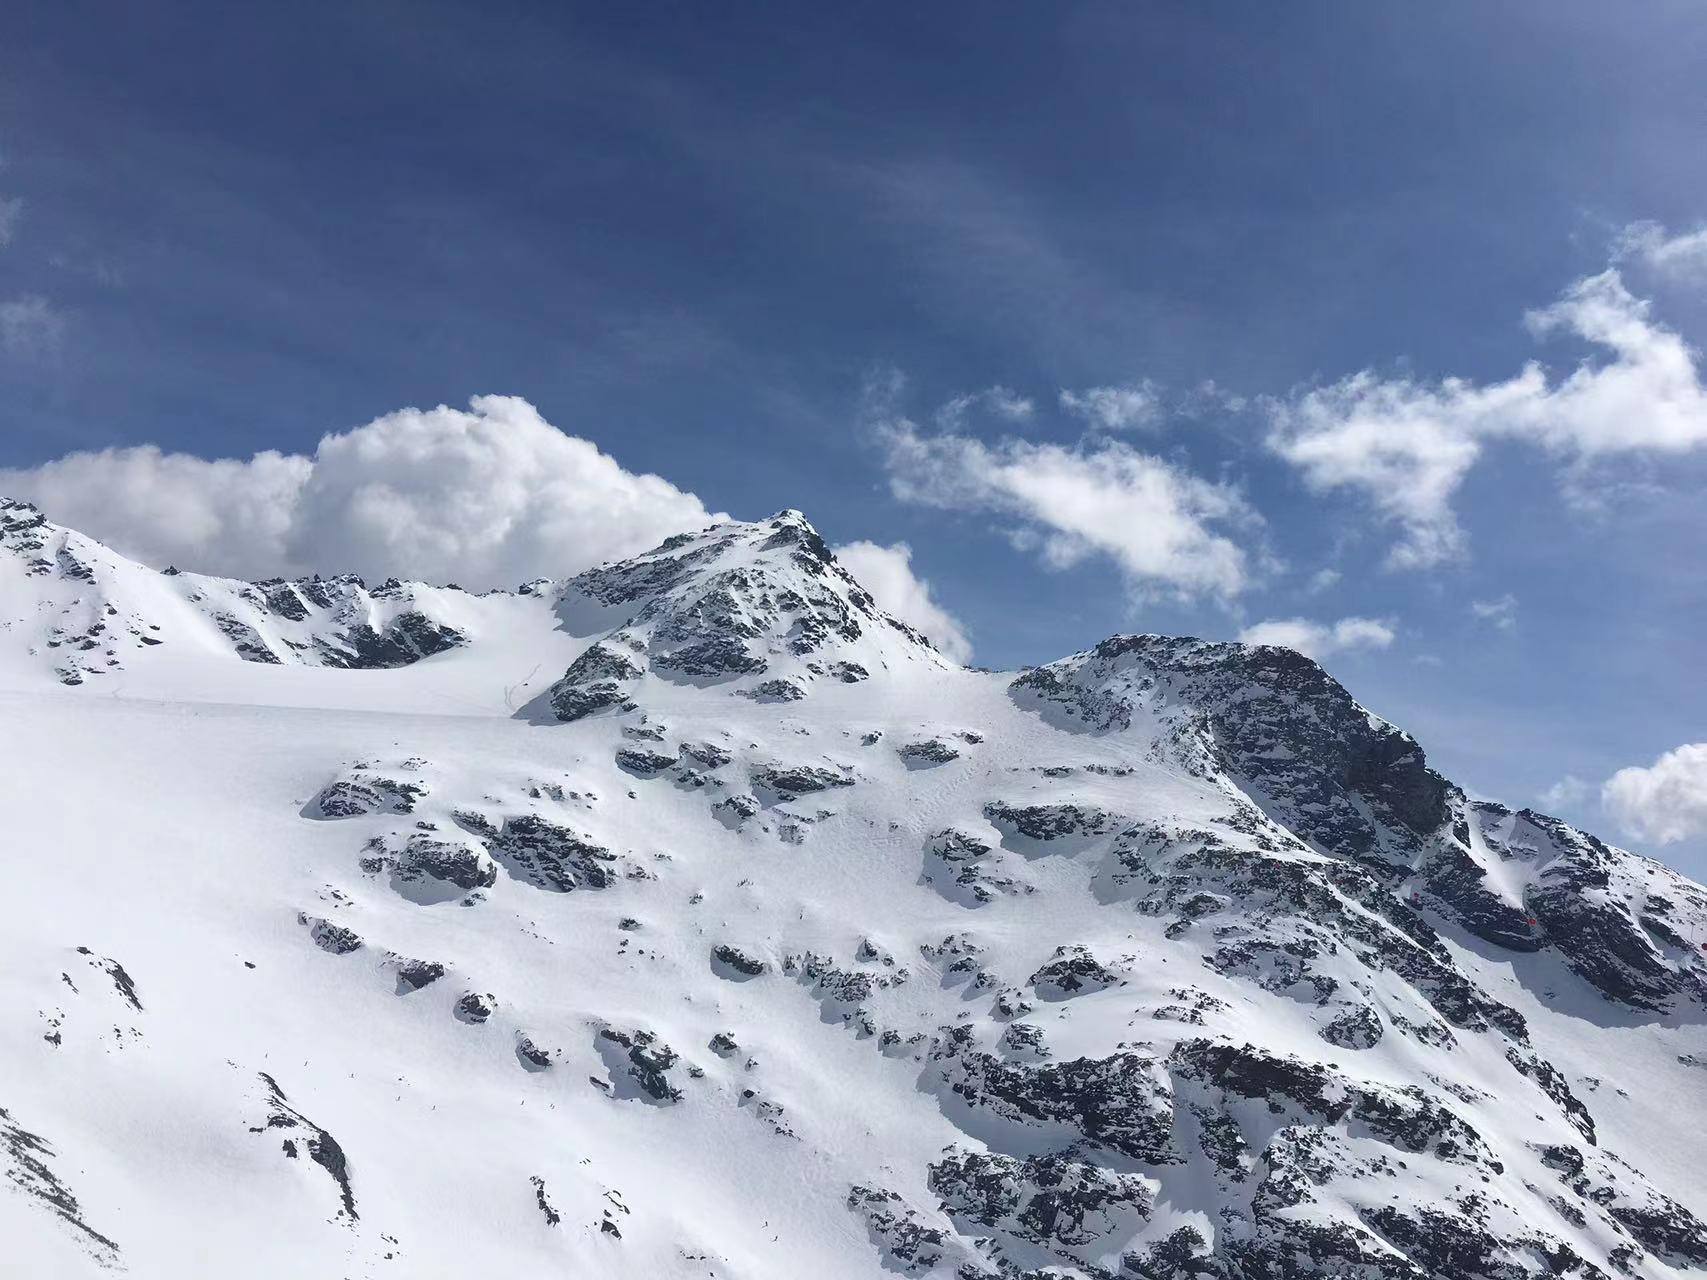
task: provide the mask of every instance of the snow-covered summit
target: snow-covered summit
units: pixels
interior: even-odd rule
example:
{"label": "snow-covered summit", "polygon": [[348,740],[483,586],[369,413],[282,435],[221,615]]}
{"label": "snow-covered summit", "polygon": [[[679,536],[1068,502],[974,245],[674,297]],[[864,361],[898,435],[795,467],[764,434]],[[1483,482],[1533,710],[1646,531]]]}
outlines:
{"label": "snow-covered summit", "polygon": [[882,611],[868,592],[836,561],[827,544],[799,511],[786,510],[764,522],[717,524],[699,533],[677,535],[645,555],[592,569],[570,580],[558,594],[558,610],[570,630],[590,626],[605,630],[550,691],[550,703],[558,719],[571,720],[630,700],[630,683],[645,674],[683,684],[728,686],[749,697],[772,702],[799,701],[817,681],[857,683],[897,666],[952,667],[920,632]]}
{"label": "snow-covered summit", "polygon": [[1599,1280],[1706,1273],[1707,890],[1551,817],[1471,798],[1313,661],[1285,649],[1130,635],[1018,674],[961,669],[880,609],[798,513],[710,528],[583,574],[489,594],[342,578],[246,583],[153,571],[12,502],[0,506],[0,827],[10,915],[0,948],[0,1237],[25,1274],[446,1276],[567,1273],[643,1278],[1035,1280]]}
{"label": "snow-covered summit", "polygon": [[369,669],[399,667],[462,643],[465,637],[446,618],[468,610],[460,590],[390,580],[371,590],[355,575],[246,582],[142,565],[77,532],[54,524],[32,504],[0,497],[0,644],[12,659],[9,674],[23,668],[70,685],[118,673],[150,649],[173,645],[204,655],[262,663]]}

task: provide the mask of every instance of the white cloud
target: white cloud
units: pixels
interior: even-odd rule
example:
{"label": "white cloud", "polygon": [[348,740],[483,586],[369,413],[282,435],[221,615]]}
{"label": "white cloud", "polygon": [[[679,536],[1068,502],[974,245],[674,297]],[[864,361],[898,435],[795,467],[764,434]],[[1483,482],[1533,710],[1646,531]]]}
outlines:
{"label": "white cloud", "polygon": [[972,646],[963,625],[934,599],[930,583],[916,575],[911,565],[912,550],[905,541],[886,546],[867,541],[856,541],[833,548],[835,556],[872,595],[882,609],[923,632],[941,652],[962,665],[971,660]]}
{"label": "white cloud", "polygon": [[1240,642],[1251,645],[1275,645],[1293,649],[1310,657],[1320,659],[1337,653],[1359,649],[1381,649],[1389,647],[1395,639],[1395,630],[1390,624],[1379,620],[1359,617],[1345,617],[1329,625],[1301,618],[1265,620],[1244,629],[1239,636]]}
{"label": "white cloud", "polygon": [[1097,386],[1077,392],[1063,388],[1059,394],[1059,403],[1063,409],[1082,418],[1095,429],[1114,431],[1151,426],[1160,420],[1162,413],[1161,394],[1156,384],[1147,379],[1138,383],[1119,386]]}
{"label": "white cloud", "polygon": [[1008,422],[1021,422],[1029,420],[1033,415],[1035,407],[1032,400],[1001,385],[996,385],[980,391],[962,394],[946,402],[936,410],[935,419],[944,428],[953,429],[961,424],[970,410],[980,408]]}
{"label": "white cloud", "polygon": [[1473,600],[1469,606],[1470,613],[1476,618],[1486,622],[1502,631],[1513,631],[1517,624],[1518,601],[1514,595],[1507,593],[1494,600]]}
{"label": "white cloud", "polygon": [[1563,379],[1553,380],[1533,361],[1507,381],[1483,384],[1456,377],[1431,383],[1361,372],[1328,386],[1264,404],[1270,419],[1269,447],[1300,470],[1312,490],[1348,489],[1361,494],[1401,535],[1388,560],[1396,568],[1422,568],[1463,556],[1467,542],[1451,507],[1455,494],[1489,439],[1510,438],[1540,447],[1564,460],[1578,463],[1628,453],[1676,453],[1707,445],[1707,395],[1696,366],[1697,354],[1679,334],[1651,320],[1648,303],[1630,294],[1616,269],[1577,281],[1552,305],[1525,317],[1536,336],[1566,332],[1606,352],[1600,363],[1585,362]]}
{"label": "white cloud", "polygon": [[1205,379],[1176,402],[1175,411],[1187,417],[1200,417],[1215,413],[1241,414],[1250,406],[1249,397],[1223,388],[1212,379]]}
{"label": "white cloud", "polygon": [[1588,784],[1573,775],[1566,775],[1541,792],[1539,798],[1541,805],[1550,813],[1557,813],[1564,810],[1570,810],[1582,803],[1589,793]]}
{"label": "white cloud", "polygon": [[1312,574],[1305,587],[1306,593],[1312,595],[1319,594],[1330,589],[1339,583],[1343,574],[1338,570],[1329,567],[1325,567]]}
{"label": "white cloud", "polygon": [[56,348],[62,338],[65,325],[63,313],[45,298],[38,295],[24,295],[0,302],[0,351],[16,356],[29,356],[45,354]]}
{"label": "white cloud", "polygon": [[1602,787],[1602,803],[1628,833],[1664,846],[1707,831],[1707,743],[1686,744],[1660,756],[1651,766],[1624,768],[1613,775]]}
{"label": "white cloud", "polygon": [[655,476],[630,473],[591,443],[546,423],[530,403],[512,396],[473,398],[468,409],[402,410],[350,431],[324,436],[312,457],[263,453],[248,460],[208,460],[146,447],[73,454],[29,470],[0,470],[0,493],[31,499],[56,519],[146,561],[244,577],[349,569],[371,577],[396,575],[482,587],[573,573],[606,559],[640,552],[673,533],[715,521],[698,498]]}
{"label": "white cloud", "polygon": [[0,248],[6,247],[12,240],[23,210],[23,199],[16,197],[0,197]]}
{"label": "white cloud", "polygon": [[1245,551],[1215,526],[1254,524],[1257,519],[1235,488],[1205,481],[1162,460],[1112,441],[1084,450],[1012,439],[993,446],[966,435],[921,436],[912,422],[898,418],[877,428],[886,450],[891,490],[899,500],[945,509],[994,512],[1017,522],[1011,531],[1018,545],[1036,547],[1050,567],[1065,568],[1096,554],[1112,557],[1136,589],[1161,588],[1185,596],[1208,594],[1230,597],[1248,585]]}
{"label": "white cloud", "polygon": [[1635,258],[1662,274],[1685,280],[1707,279],[1707,226],[1672,235],[1660,224],[1653,222],[1639,222],[1626,227],[1615,245],[1615,255],[1620,258]]}
{"label": "white cloud", "polygon": [[315,467],[311,459],[268,451],[246,460],[207,460],[182,453],[164,453],[152,445],[71,454],[29,470],[0,470],[0,494],[33,500],[48,516],[147,563],[258,577],[303,567],[290,562],[287,549],[304,486]]}

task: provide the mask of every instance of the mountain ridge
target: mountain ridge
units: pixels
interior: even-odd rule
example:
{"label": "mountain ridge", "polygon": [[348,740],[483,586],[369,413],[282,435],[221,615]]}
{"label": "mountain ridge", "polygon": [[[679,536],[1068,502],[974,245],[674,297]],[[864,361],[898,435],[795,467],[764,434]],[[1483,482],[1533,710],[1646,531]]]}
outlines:
{"label": "mountain ridge", "polygon": [[0,774],[15,841],[14,894],[33,908],[4,945],[0,1124],[1,1222],[58,1272],[227,1273],[252,1236],[335,1274],[461,1275],[496,1266],[578,1266],[611,1275],[1066,1277],[1686,1276],[1707,1269],[1707,1209],[1690,1161],[1707,1116],[1659,1109],[1707,1070],[1707,890],[1549,816],[1475,799],[1430,767],[1417,740],[1363,707],[1316,662],[1284,648],[1129,634],[1019,673],[961,669],[877,605],[799,512],[713,526],[575,576],[489,593],[342,578],[251,584],[146,570],[17,502],[0,502],[0,692],[15,728]]}

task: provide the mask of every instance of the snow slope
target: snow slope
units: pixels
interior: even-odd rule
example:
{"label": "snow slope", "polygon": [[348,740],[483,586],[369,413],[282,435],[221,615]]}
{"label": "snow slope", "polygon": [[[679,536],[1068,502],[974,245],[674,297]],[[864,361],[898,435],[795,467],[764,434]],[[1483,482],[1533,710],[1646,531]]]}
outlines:
{"label": "snow slope", "polygon": [[1360,707],[1316,665],[1290,651],[1131,635],[1019,675],[962,670],[877,607],[798,514],[715,527],[577,578],[483,596],[413,584],[251,584],[152,572],[15,504],[0,505],[0,790],[9,927],[0,940],[0,1275],[221,1276],[988,1277],[1672,1277],[1706,1273],[1707,891],[1546,816],[1475,802],[1430,770],[1417,743]]}

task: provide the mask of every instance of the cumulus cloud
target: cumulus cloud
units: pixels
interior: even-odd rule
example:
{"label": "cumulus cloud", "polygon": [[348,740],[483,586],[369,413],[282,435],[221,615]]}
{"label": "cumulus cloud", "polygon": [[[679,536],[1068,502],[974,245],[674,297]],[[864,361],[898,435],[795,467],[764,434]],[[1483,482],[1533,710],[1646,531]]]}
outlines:
{"label": "cumulus cloud", "polygon": [[38,295],[24,295],[0,301],[0,351],[13,356],[31,356],[44,354],[58,347],[64,333],[65,321],[63,313],[47,299]]}
{"label": "cumulus cloud", "polygon": [[1310,657],[1319,659],[1343,652],[1360,649],[1381,649],[1389,647],[1395,639],[1395,630],[1388,622],[1360,617],[1347,617],[1330,624],[1299,618],[1265,620],[1244,629],[1239,636],[1240,642],[1251,645],[1275,645],[1293,649]]}
{"label": "cumulus cloud", "polygon": [[1085,420],[1094,430],[1115,431],[1154,426],[1162,417],[1162,395],[1156,384],[1147,379],[1134,384],[1091,387],[1079,392],[1063,388],[1058,395],[1061,408]]}
{"label": "cumulus cloud", "polygon": [[1245,551],[1219,528],[1250,526],[1258,520],[1235,488],[1201,479],[1165,461],[1111,440],[1085,449],[1011,439],[992,446],[964,434],[923,435],[903,417],[879,426],[892,491],[899,500],[943,509],[990,512],[1012,520],[1011,533],[1018,545],[1036,548],[1050,567],[1065,568],[1099,554],[1113,559],[1137,591],[1161,589],[1186,597],[1203,594],[1231,597],[1247,586],[1249,573]]}
{"label": "cumulus cloud", "polygon": [[266,451],[246,460],[208,460],[182,453],[165,453],[152,445],[71,454],[29,470],[0,470],[0,494],[32,500],[53,519],[99,539],[123,553],[160,568],[170,564],[217,573],[254,577],[298,569],[287,553],[303,489],[315,466],[309,458]]}
{"label": "cumulus cloud", "polygon": [[1707,742],[1683,745],[1660,756],[1651,766],[1620,769],[1602,787],[1602,803],[1625,830],[1635,836],[1663,846],[1707,832]]}
{"label": "cumulus cloud", "polygon": [[1660,224],[1653,222],[1639,222],[1627,227],[1619,238],[1615,250],[1618,257],[1635,259],[1662,274],[1686,281],[1707,279],[1707,226],[1672,235]]}
{"label": "cumulus cloud", "polygon": [[996,385],[980,391],[958,395],[937,408],[935,419],[940,426],[951,429],[959,426],[971,410],[980,409],[1009,422],[1029,421],[1036,409],[1032,400],[1001,385]]}
{"label": "cumulus cloud", "polygon": [[1677,453],[1707,445],[1707,394],[1697,369],[1697,353],[1679,334],[1651,319],[1649,303],[1631,294],[1616,269],[1577,281],[1551,306],[1529,313],[1525,320],[1536,337],[1565,333],[1599,348],[1604,356],[1555,381],[1534,361],[1507,381],[1486,383],[1451,377],[1437,382],[1383,378],[1368,370],[1283,400],[1267,400],[1270,448],[1300,470],[1307,485],[1317,491],[1344,489],[1358,493],[1401,534],[1388,559],[1397,568],[1423,568],[1464,556],[1467,543],[1451,503],[1488,440],[1513,438],[1574,464],[1629,453]]}
{"label": "cumulus cloud", "polygon": [[512,396],[473,398],[468,409],[399,410],[353,430],[324,436],[312,457],[265,452],[246,460],[212,460],[145,447],[76,453],[29,470],[0,470],[0,492],[36,501],[51,516],[145,561],[243,577],[351,570],[373,577],[396,575],[482,587],[572,573],[609,558],[638,553],[672,534],[725,518],[709,514],[698,498],[653,475],[632,474],[586,439],[568,435],[545,421],[530,403]]}
{"label": "cumulus cloud", "polygon": [[902,541],[887,546],[861,540],[834,547],[836,558],[873,596],[882,609],[926,634],[941,652],[962,665],[970,660],[973,647],[962,623],[936,601],[929,582],[917,576],[912,567],[912,548]]}
{"label": "cumulus cloud", "polygon": [[1497,598],[1490,600],[1473,600],[1470,604],[1469,609],[1472,616],[1493,626],[1501,631],[1513,631],[1517,624],[1518,601],[1514,595],[1507,593]]}

